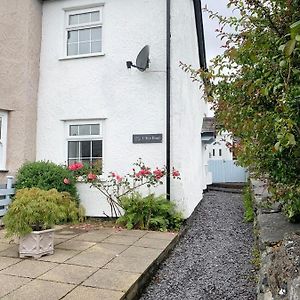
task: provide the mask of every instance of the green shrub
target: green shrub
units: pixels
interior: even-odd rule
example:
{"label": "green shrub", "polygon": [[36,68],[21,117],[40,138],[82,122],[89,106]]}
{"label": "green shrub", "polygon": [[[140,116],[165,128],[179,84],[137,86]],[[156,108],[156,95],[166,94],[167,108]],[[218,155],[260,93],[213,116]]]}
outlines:
{"label": "green shrub", "polygon": [[254,217],[253,200],[252,196],[251,189],[248,185],[247,187],[245,187],[243,196],[244,210],[244,221],[247,222],[252,222],[254,221]]}
{"label": "green shrub", "polygon": [[34,230],[42,230],[51,228],[56,224],[69,221],[76,222],[80,217],[80,210],[67,192],[61,193],[54,189],[47,191],[36,188],[32,188],[30,189],[26,188],[17,191],[13,201],[9,207],[8,211],[2,220],[4,224],[7,232],[7,236],[14,236],[12,235],[22,236],[27,234]]}
{"label": "green shrub", "polygon": [[75,180],[69,180],[68,184],[64,184],[64,179],[73,177],[70,171],[63,167],[51,162],[47,161],[40,161],[36,162],[28,162],[23,165],[18,171],[16,178],[16,189],[30,188],[35,187],[45,190],[55,189],[60,192],[67,192],[77,200],[79,199],[76,188],[75,184]]}
{"label": "green shrub", "polygon": [[156,197],[153,193],[145,197],[144,197],[139,193],[134,193],[121,199],[122,205],[124,209],[124,215],[120,217],[116,222],[120,224],[126,226],[127,229],[132,229],[159,230],[163,231],[168,230],[179,230],[181,225],[183,221],[183,217],[180,212],[176,211],[176,207],[174,203],[170,201],[166,200],[165,196],[160,196]]}

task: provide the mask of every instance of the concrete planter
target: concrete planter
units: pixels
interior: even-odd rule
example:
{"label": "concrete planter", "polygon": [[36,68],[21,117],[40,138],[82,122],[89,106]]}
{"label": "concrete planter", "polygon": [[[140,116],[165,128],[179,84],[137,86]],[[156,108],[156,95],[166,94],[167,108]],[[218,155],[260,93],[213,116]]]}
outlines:
{"label": "concrete planter", "polygon": [[54,252],[54,229],[47,229],[49,230],[38,231],[34,231],[27,235],[23,237],[20,237],[19,244],[19,252],[20,258],[29,257],[33,257],[37,259],[44,255],[53,254]]}

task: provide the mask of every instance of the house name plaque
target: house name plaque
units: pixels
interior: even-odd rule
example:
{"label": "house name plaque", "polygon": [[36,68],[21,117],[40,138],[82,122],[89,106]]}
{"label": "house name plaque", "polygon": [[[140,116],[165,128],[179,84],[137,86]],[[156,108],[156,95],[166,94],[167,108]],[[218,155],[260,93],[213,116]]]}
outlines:
{"label": "house name plaque", "polygon": [[133,143],[135,144],[152,143],[162,143],[162,134],[134,134],[133,137]]}

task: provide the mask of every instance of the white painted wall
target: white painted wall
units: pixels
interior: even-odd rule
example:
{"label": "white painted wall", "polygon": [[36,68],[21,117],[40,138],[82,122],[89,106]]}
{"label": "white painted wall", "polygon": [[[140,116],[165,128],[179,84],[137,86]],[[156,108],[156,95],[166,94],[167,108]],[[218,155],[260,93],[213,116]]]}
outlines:
{"label": "white painted wall", "polygon": [[[95,0],[64,0],[60,1],[45,1],[43,8],[43,29],[38,109],[37,144],[37,160],[46,159],[63,165],[67,159],[64,120],[97,119],[104,119],[104,173],[114,171],[123,174],[130,170],[131,164],[141,157],[152,168],[165,165],[165,61],[166,57],[165,24],[165,1],[157,0],[105,0],[103,12],[103,48],[104,56],[77,59],[63,60],[64,24],[64,9],[99,2]],[[185,211],[185,217],[189,216],[202,197],[201,181],[202,177],[201,142],[201,130],[204,107],[203,100],[196,84],[192,84],[188,76],[179,67],[179,60],[199,66],[192,1],[175,0],[172,4],[172,121],[172,164],[182,172],[182,182],[172,182],[172,199],[176,200]],[[147,43],[150,47],[151,66],[144,74],[135,69],[128,70],[125,64],[127,60],[134,60],[140,49]],[[85,191],[80,195],[87,204],[87,214],[93,216],[103,216],[99,201],[97,193]],[[140,133],[163,133],[163,144],[132,144],[132,135]],[[159,193],[165,193],[165,187],[160,187]],[[90,203],[94,201],[95,207]]]}
{"label": "white painted wall", "polygon": [[[227,132],[221,132],[223,133],[217,135],[214,143],[208,145],[207,147],[209,154],[209,160],[233,160],[233,155],[232,153],[226,145],[227,142],[232,144],[232,139],[231,135]],[[219,150],[220,152],[221,150],[221,156],[220,154]]]}
{"label": "white painted wall", "polygon": [[179,66],[180,61],[187,64],[190,64],[196,68],[200,66],[199,60],[194,13],[193,1],[188,1],[176,0],[172,2],[172,13],[171,20],[172,36],[171,43],[172,47],[171,56],[172,84],[171,82],[172,94],[172,108],[171,112],[172,120],[172,162],[184,175],[181,182],[173,182],[171,189],[173,192],[172,197],[181,202],[186,215],[190,215],[196,206],[202,198],[202,190],[206,184],[204,176],[205,171],[204,162],[202,159],[202,151],[201,134],[202,122],[206,106],[202,98],[203,92],[199,90],[199,84],[191,81],[188,74],[184,72]]}

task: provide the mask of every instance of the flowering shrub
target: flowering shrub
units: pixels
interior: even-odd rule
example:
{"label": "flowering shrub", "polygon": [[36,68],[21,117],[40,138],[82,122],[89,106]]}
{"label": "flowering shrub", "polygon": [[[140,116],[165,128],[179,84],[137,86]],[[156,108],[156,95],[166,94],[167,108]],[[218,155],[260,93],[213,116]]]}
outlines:
{"label": "flowering shrub", "polygon": [[[165,167],[152,170],[143,163],[140,158],[135,164],[130,173],[123,176],[115,172],[111,172],[105,182],[101,180],[100,176],[99,176],[91,170],[82,175],[78,176],[79,173],[82,174],[83,165],[78,163],[71,165],[68,167],[73,173],[75,177],[82,179],[90,184],[101,192],[106,198],[111,208],[111,216],[117,216],[122,214],[120,208],[124,209],[121,198],[136,191],[138,189],[144,186],[149,187],[154,187],[163,183],[163,178],[168,175]],[[180,172],[173,168],[170,175],[175,179],[180,179]],[[70,179],[66,178],[66,181]]]}

